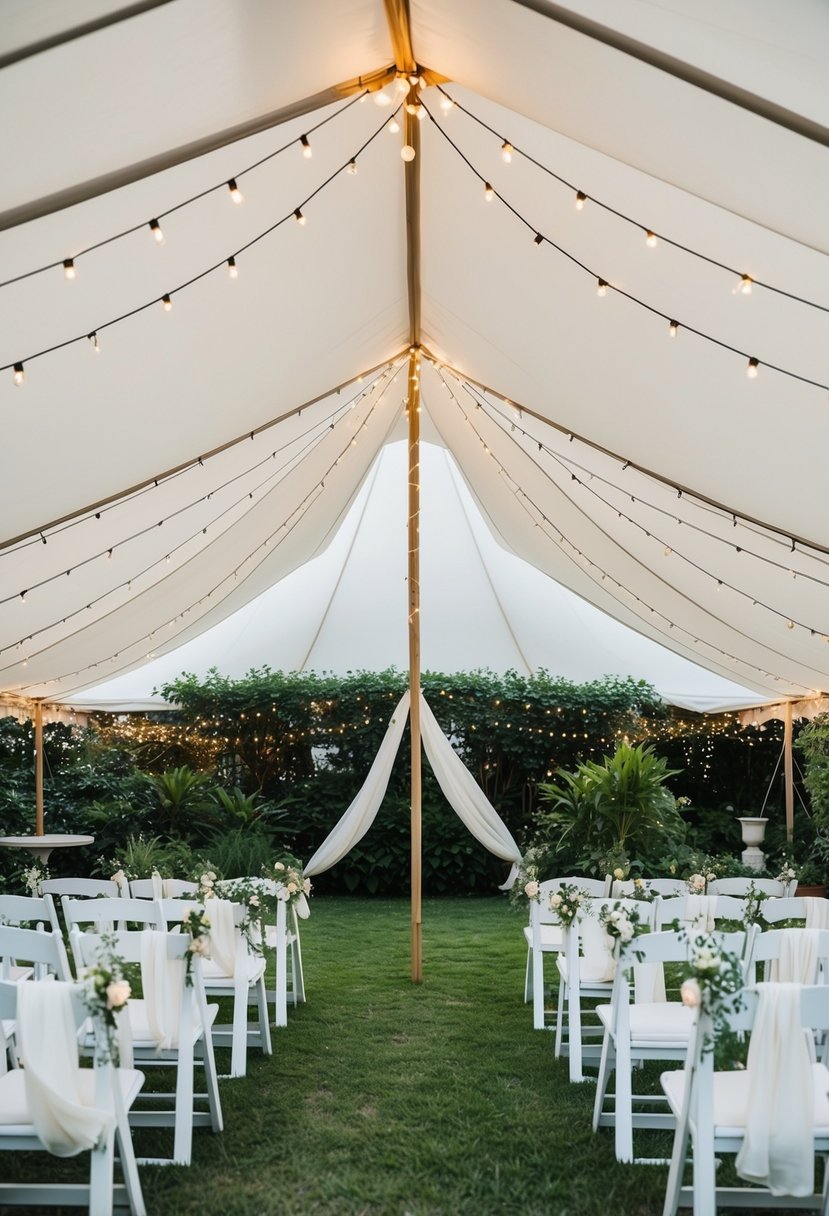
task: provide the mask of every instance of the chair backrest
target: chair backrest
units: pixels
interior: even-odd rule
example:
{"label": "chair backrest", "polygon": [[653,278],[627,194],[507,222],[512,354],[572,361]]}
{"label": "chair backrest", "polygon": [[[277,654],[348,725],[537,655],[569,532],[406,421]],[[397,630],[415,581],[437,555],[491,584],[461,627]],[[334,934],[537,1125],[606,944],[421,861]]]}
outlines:
{"label": "chair backrest", "polygon": [[60,928],[53,899],[48,895],[42,897],[0,894],[0,923],[15,925],[27,924],[48,926],[50,931]]}
{"label": "chair backrest", "polygon": [[153,899],[160,898],[178,898],[198,893],[198,883],[175,879],[161,879],[161,890],[158,889],[158,882],[152,878],[134,880],[130,882],[130,895],[135,898]]}
{"label": "chair backrest", "polygon": [[[191,910],[204,908],[209,916],[210,901],[203,902],[179,898],[171,898],[155,901],[162,921],[165,925],[181,923],[186,912]],[[243,904],[233,904],[234,924],[239,928],[247,920],[247,910]]]}
{"label": "chair backrest", "polygon": [[101,896],[116,898],[122,895],[122,890],[115,881],[84,878],[45,879],[40,885],[41,894],[48,894],[61,897],[66,896],[89,899]]}
{"label": "chair backrest", "polygon": [[[643,934],[621,948],[620,959],[623,969],[628,970],[637,963],[684,962],[689,956],[695,935],[684,929],[676,931],[660,931]],[[753,934],[750,929],[749,933],[742,931],[730,933],[715,933],[711,935],[720,947],[745,959],[747,946]]]}
{"label": "chair backrest", "polygon": [[685,893],[673,895],[658,895],[653,902],[653,927],[655,932],[661,932],[665,926],[671,925],[675,921],[682,923],[685,910]]}
{"label": "chair backrest", "polygon": [[[723,920],[745,922],[746,902],[745,898],[734,895],[714,893],[716,901],[714,905],[714,917],[715,921]],[[688,922],[692,919],[694,904],[690,901],[699,898],[689,894],[684,897],[684,908],[681,919]]]}
{"label": "chair backrest", "polygon": [[162,927],[157,903],[150,900],[126,898],[113,898],[79,899],[63,896],[62,905],[67,927],[75,925],[111,926],[118,922],[122,923],[133,922],[153,927]]}
{"label": "chair backrest", "polygon": [[762,902],[760,914],[767,923],[778,923],[785,920],[805,920],[807,913],[807,900],[802,897],[792,897],[770,898]]}
{"label": "chair backrest", "polygon": [[[648,892],[653,895],[660,895],[664,897],[671,897],[685,894],[687,890],[687,883],[684,879],[676,878],[665,878],[663,879],[648,879],[640,880]],[[614,880],[611,893],[616,897],[626,897],[631,895],[635,889],[636,879]]]}
{"label": "chair backrest", "polygon": [[46,931],[5,925],[0,925],[0,956],[3,978],[8,978],[8,961],[12,959],[43,966],[53,973],[59,980],[72,981],[72,976],[62,935],[59,930]]}
{"label": "chair backrest", "polygon": [[[78,926],[74,925],[71,930],[72,944],[82,965],[87,966],[94,964],[101,953],[108,955],[112,949],[127,963],[140,963],[141,955],[143,930],[133,930],[119,929],[102,934],[91,931],[82,932]],[[187,934],[167,933],[167,957],[171,959],[184,959],[189,952],[190,938]],[[193,957],[193,963],[197,963],[197,956]]]}
{"label": "chair backrest", "polygon": [[708,893],[714,895],[745,897],[749,893],[749,888],[753,885],[755,890],[771,897],[781,898],[795,893],[788,889],[791,884],[776,879],[737,877],[713,880],[709,885]]}

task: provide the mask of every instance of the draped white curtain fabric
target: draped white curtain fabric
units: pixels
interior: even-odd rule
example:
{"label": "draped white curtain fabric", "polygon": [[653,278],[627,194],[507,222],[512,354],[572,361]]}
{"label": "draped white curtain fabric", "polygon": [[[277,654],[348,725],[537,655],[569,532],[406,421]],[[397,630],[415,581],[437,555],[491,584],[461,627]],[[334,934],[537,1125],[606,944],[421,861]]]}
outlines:
{"label": "draped white curtain fabric", "polygon": [[716,924],[717,895],[697,895],[689,894],[686,898],[684,914],[684,919],[693,929],[708,933],[714,932]]}
{"label": "draped white curtain fabric", "polygon": [[774,982],[803,984],[810,985],[816,983],[818,963],[818,930],[792,928],[783,931],[783,937],[781,941],[779,958],[771,961],[770,980]]}
{"label": "draped white curtain fabric", "polygon": [[141,973],[143,996],[150,1032],[162,1051],[177,1046],[178,1041],[183,981],[184,960],[167,958],[167,934],[156,930],[143,930],[141,942]]}
{"label": "draped white curtain fabric", "polygon": [[806,908],[806,916],[805,921],[807,929],[829,929],[829,902],[825,899],[806,897],[804,901]]}
{"label": "draped white curtain fabric", "polygon": [[420,699],[422,737],[426,754],[444,795],[472,835],[496,856],[511,862],[520,862],[521,853],[514,839],[441,729],[422,693]]}
{"label": "draped white curtain fabric", "polygon": [[210,957],[225,976],[234,976],[236,964],[236,932],[234,924],[234,908],[230,901],[218,898],[213,898],[208,901],[205,909],[210,921]]}
{"label": "draped white curtain fabric", "polygon": [[304,875],[309,876],[320,873],[330,868],[345,856],[362,838],[371,827],[386,791],[391,771],[408,716],[410,697],[408,690],[400,700],[391,718],[386,734],[365,782],[345,813],[304,867]]}
{"label": "draped white curtain fabric", "polygon": [[[475,838],[496,856],[517,864],[522,854],[512,836],[442,731],[422,694],[420,700],[422,741],[428,758],[444,796]],[[386,734],[365,782],[346,812],[303,869],[306,876],[320,873],[337,863],[369,831],[384,796],[409,712],[410,696],[408,690],[401,699],[392,717]]]}
{"label": "draped white curtain fabric", "polygon": [[812,1067],[800,1019],[801,988],[799,984],[758,984],[759,1001],[747,1060],[748,1086],[747,1118],[744,1141],[736,1160],[737,1174],[746,1180],[768,1186],[773,1195],[805,1196],[812,1194],[814,1182],[814,1154],[812,1132]]}
{"label": "draped white curtain fabric", "polygon": [[72,1005],[72,984],[56,983],[26,983],[18,986],[18,1006],[25,1091],[32,1122],[39,1137],[50,1152],[61,1157],[73,1156],[96,1145],[113,1117],[108,1113],[85,1104],[81,1098],[77,1037]]}

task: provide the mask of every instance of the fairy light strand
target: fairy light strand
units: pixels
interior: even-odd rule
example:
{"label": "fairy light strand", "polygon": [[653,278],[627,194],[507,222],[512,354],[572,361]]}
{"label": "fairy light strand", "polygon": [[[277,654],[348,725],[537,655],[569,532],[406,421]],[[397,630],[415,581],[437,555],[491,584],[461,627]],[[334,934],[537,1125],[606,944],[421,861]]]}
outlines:
{"label": "fairy light strand", "polygon": [[[386,119],[363,144],[295,207],[248,241],[203,270],[164,293],[164,298],[172,298],[218,270],[226,270],[228,259],[231,255],[236,259],[292,219],[333,181],[374,142],[386,127]],[[89,339],[91,332],[98,336],[103,331],[121,323],[149,309],[156,307],[161,297],[157,296],[78,335],[37,351],[23,358],[15,359],[4,365],[0,365],[0,372],[19,366],[24,369],[26,365],[47,355]]]}
{"label": "fairy light strand", "polygon": [[[329,432],[364,398],[370,394],[382,378],[378,376],[373,383],[356,395],[351,401],[338,404],[335,410],[312,424],[308,429],[213,488],[131,534],[118,540],[67,568],[31,584],[25,589],[25,594],[59,581],[92,563],[103,559],[110,560],[115,552],[138,538],[155,533],[159,528],[196,507],[205,503],[236,483],[246,478],[274,460],[278,454],[300,442],[322,427],[324,431],[315,435],[301,448],[290,456],[285,464],[248,490],[239,498],[229,504],[219,513],[166,552],[165,556],[105,593],[86,603],[83,608],[65,614],[59,621],[25,636],[29,638],[56,626],[99,602],[163,561],[169,562],[171,556],[216,525],[222,518],[273,481],[279,480],[301,464],[307,455],[316,449]],[[0,599],[0,606],[20,598],[21,591]],[[18,644],[14,643],[0,648],[0,654]],[[342,415],[334,422],[330,421],[338,414]]]}
{"label": "fairy light strand", "polygon": [[[543,449],[557,465],[581,488],[587,491],[610,512],[634,527],[648,539],[652,540],[661,547],[666,547],[669,554],[684,562],[700,574],[712,580],[718,587],[722,587],[749,601],[753,607],[760,607],[782,620],[809,632],[811,636],[824,636],[824,631],[812,627],[750,594],[724,578],[720,578],[713,574],[704,566],[688,556],[672,542],[648,529],[640,522],[604,497],[586,480],[576,476],[567,465],[567,461],[549,448]],[[543,474],[572,505],[576,506],[575,502],[559,483],[550,477],[537,460],[533,459],[531,453],[525,453]],[[488,416],[507,439],[512,439],[511,434],[488,412]],[[630,497],[622,488],[607,482],[623,496]],[[737,548],[739,553],[748,552],[728,542],[722,541],[732,549]],[[668,582],[670,587],[679,594],[684,594]],[[655,577],[659,577],[654,570],[646,566]],[[818,579],[813,580],[823,586],[828,587]]]}
{"label": "fairy light strand", "polygon": [[[575,194],[577,207],[580,211],[587,202],[611,214],[645,234],[646,242],[652,245],[658,241],[724,271],[738,280],[750,279],[750,284],[822,312],[829,313],[829,307],[745,273],[713,257],[657,231],[652,230],[649,226],[593,195],[586,192],[518,146],[512,144],[512,151]],[[496,130],[461,102],[450,96],[442,86],[438,85],[438,91],[463,113],[482,128],[498,139],[503,138]]]}
{"label": "fairy light strand", "polygon": [[[675,315],[663,311],[639,297],[612,283],[540,230],[537,225],[531,223],[498,189],[493,189],[493,195],[530,233],[534,239],[541,235],[541,243],[549,246],[597,283],[602,294],[612,292],[672,326],[678,324],[684,331],[746,360],[748,372],[756,374],[762,367],[799,382],[829,392],[829,382],[822,382],[759,358],[750,351],[745,351],[696,327],[675,319]],[[492,188],[483,175],[440,124],[429,109],[425,107],[431,123],[476,178],[486,187]]]}
{"label": "fairy light strand", "polygon": [[[211,589],[173,617],[160,623],[149,633],[123,646],[114,654],[78,669],[18,687],[19,692],[46,684],[56,684],[82,675],[105,665],[113,663],[128,651],[150,643],[164,630],[180,622],[195,609],[200,608],[227,584],[227,591],[215,601],[219,602],[253,575],[259,567],[288,537],[298,525],[308,510],[324,491],[325,482],[353,448],[353,441],[350,437],[348,441],[331,461],[316,483],[277,527],[229,572],[218,581]],[[39,657],[54,646],[58,646],[71,639],[72,635],[68,635],[28,656],[24,662]],[[107,679],[136,664],[137,656],[125,660],[120,669],[107,671]],[[370,407],[363,424],[364,428],[380,405],[379,400]],[[240,572],[261,553],[260,557],[239,581]],[[162,640],[166,648],[175,635],[169,635]],[[15,663],[1,670],[8,670],[21,664]],[[396,374],[384,392],[388,390],[396,378]],[[181,573],[183,566],[174,573]]]}
{"label": "fairy light strand", "polygon": [[[679,517],[667,509],[652,502],[640,494],[636,494],[576,460],[556,451],[546,443],[542,443],[514,419],[501,412],[483,391],[475,390],[495,417],[499,418],[531,443],[539,445],[550,457],[566,467],[572,476],[572,469],[577,469],[582,476],[597,481],[630,500],[662,516],[666,519],[723,545],[732,551],[754,559],[790,575],[812,582],[829,590],[829,580],[799,569],[795,571],[791,566],[756,552],[705,528],[690,519]],[[829,564],[819,554],[805,553],[799,548],[797,552],[825,566]],[[642,527],[638,521],[631,519],[612,504],[607,502],[608,507],[638,527]],[[771,543],[782,545],[783,541],[778,536],[770,535],[766,538]],[[750,529],[754,535],[764,535],[758,531]],[[621,466],[623,473],[629,463]],[[788,540],[785,546],[791,552]],[[726,518],[721,513],[718,518]]]}
{"label": "fairy light strand", "polygon": [[150,220],[145,219],[140,222],[80,249],[69,258],[58,259],[0,282],[0,289],[62,266],[68,262],[75,263],[84,256],[119,240],[142,230],[149,224],[155,224],[171,215],[213,193],[227,189],[241,178],[300,143],[300,141],[342,115],[367,94],[362,90],[338,109],[307,130],[306,135],[297,137],[242,169],[197,193],[162,211],[158,211]]}
{"label": "fairy light strand", "polygon": [[[656,633],[665,638],[673,649],[677,634],[682,634],[697,646],[701,645],[727,660],[775,682],[792,684],[806,692],[813,692],[810,687],[796,680],[787,680],[710,642],[675,622],[634,593],[627,586],[590,558],[556,526],[525,491],[509,471],[491,451],[475,427],[471,417],[445,380],[441,371],[440,376],[459,411],[488,455],[498,466],[500,475],[506,480],[515,499],[533,523],[562,554],[566,558],[603,593],[607,595],[607,587],[602,583],[608,583],[649,611],[651,618],[657,618],[669,626],[667,631],[634,609],[630,609]],[[707,610],[705,614],[751,643],[756,644],[755,640]],[[642,564],[612,538],[607,538],[636,564]],[[786,661],[787,657],[772,647],[764,647]],[[653,577],[669,586],[660,576],[648,571]],[[576,510],[583,514],[577,504],[572,504]],[[694,607],[701,608],[692,600],[688,600]],[[467,385],[461,380],[462,387],[468,392]],[[694,654],[693,647],[688,643],[688,650]],[[529,458],[524,450],[520,449],[522,456]],[[548,531],[551,526],[557,535]],[[596,578],[595,570],[602,578]]]}

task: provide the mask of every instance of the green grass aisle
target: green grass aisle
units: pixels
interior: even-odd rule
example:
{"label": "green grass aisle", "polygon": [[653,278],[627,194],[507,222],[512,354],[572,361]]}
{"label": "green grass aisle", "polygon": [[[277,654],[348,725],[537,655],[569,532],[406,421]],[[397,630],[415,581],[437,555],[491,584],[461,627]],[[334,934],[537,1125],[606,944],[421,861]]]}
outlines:
{"label": "green grass aisle", "polygon": [[[591,1134],[593,1084],[569,1085],[566,1063],[553,1061],[553,1034],[532,1031],[530,1007],[522,1003],[525,956],[522,921],[501,898],[428,900],[424,905],[424,983],[417,988],[409,980],[409,908],[406,901],[319,898],[312,900],[312,918],[302,928],[308,1005],[289,1012],[289,1028],[274,1033],[274,1056],[269,1059],[251,1051],[247,1078],[220,1083],[226,1131],[217,1137],[200,1128],[194,1135],[193,1167],[142,1167],[141,1174],[149,1216],[266,1216],[494,1216],[503,1212],[532,1216],[656,1216],[661,1212],[666,1169],[617,1165],[610,1132]],[[41,1154],[0,1154],[0,1175],[47,1178],[86,1176],[88,1158],[45,1162]],[[138,1155],[168,1155],[172,1133],[146,1130],[134,1135]],[[163,1088],[170,1083],[152,1069],[148,1087]],[[229,1050],[217,1053],[220,1071],[229,1067]]]}
{"label": "green grass aisle", "polygon": [[593,1136],[590,1125],[594,1086],[570,1086],[565,1065],[554,1061],[552,1034],[532,1031],[530,1009],[521,1002],[525,956],[520,918],[500,900],[440,899],[424,904],[424,983],[417,988],[409,982],[409,910],[406,901],[317,899],[302,934],[309,1004],[289,1014],[290,1027],[276,1034],[273,1059],[254,1056],[248,1078],[222,1084],[226,1131],[223,1136],[195,1135],[195,1169],[142,1170],[150,1213],[204,1213],[205,1206],[226,1216],[272,1213],[321,1216],[448,1216],[516,1212],[546,1216],[587,1216],[613,1211],[629,1216],[660,1213],[666,1170],[618,1166],[610,1133]]}

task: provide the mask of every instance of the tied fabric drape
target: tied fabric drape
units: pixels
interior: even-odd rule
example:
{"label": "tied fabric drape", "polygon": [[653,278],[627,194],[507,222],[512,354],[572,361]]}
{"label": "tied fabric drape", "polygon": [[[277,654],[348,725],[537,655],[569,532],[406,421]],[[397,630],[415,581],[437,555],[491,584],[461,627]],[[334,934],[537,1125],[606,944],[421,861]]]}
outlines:
{"label": "tied fabric drape", "polygon": [[440,727],[425,699],[421,693],[420,701],[422,738],[427,757],[442,791],[445,797],[472,835],[497,857],[515,863],[520,861],[521,853],[512,836],[461,759]]}
{"label": "tied fabric drape", "polygon": [[182,990],[185,964],[184,959],[169,959],[167,952],[167,934],[161,931],[148,929],[141,933],[141,973],[143,996],[150,1032],[161,1050],[168,1050],[178,1045]]}
{"label": "tied fabric drape", "polygon": [[818,962],[818,930],[810,929],[789,928],[783,931],[780,946],[779,958],[771,961],[770,978],[772,982],[805,984],[810,985],[816,982]]}
{"label": "tied fabric drape", "polygon": [[69,1157],[94,1147],[112,1122],[112,1114],[82,1103],[80,1092],[77,1033],[72,1005],[74,985],[58,982],[21,983],[18,987],[18,1026],[26,1097],[35,1131],[49,1151],[59,1157]]}
{"label": "tied fabric drape", "polygon": [[747,1117],[744,1140],[736,1160],[737,1173],[747,1181],[766,1185],[774,1196],[807,1196],[814,1192],[814,1151],[812,1131],[813,1083],[811,1060],[800,1020],[801,987],[797,984],[757,984],[758,1004],[747,1060],[748,1086]]}
{"label": "tied fabric drape", "polygon": [[384,796],[408,716],[410,698],[408,690],[400,700],[392,716],[385,736],[365,782],[344,814],[305,866],[304,873],[309,876],[323,872],[337,863],[359,842],[372,825]]}
{"label": "tied fabric drape", "polygon": [[235,975],[236,957],[236,930],[234,924],[234,908],[230,901],[219,898],[212,898],[205,902],[205,911],[210,921],[210,957],[223,974],[231,977]]}
{"label": "tied fabric drape", "polygon": [[[422,694],[420,700],[422,741],[428,758],[444,796],[470,832],[493,854],[516,865],[522,857],[519,848],[505,825],[442,731]],[[410,700],[407,691],[396,707],[383,741],[364,784],[341,819],[304,867],[305,875],[310,876],[328,869],[344,857],[371,827],[384,796],[409,712]]]}
{"label": "tied fabric drape", "polygon": [[707,933],[714,932],[717,903],[717,895],[697,895],[689,894],[686,898],[684,913],[684,919],[691,928]]}
{"label": "tied fabric drape", "polygon": [[807,929],[829,929],[829,900],[821,898],[806,897],[804,901],[806,906],[806,916],[805,921]]}

